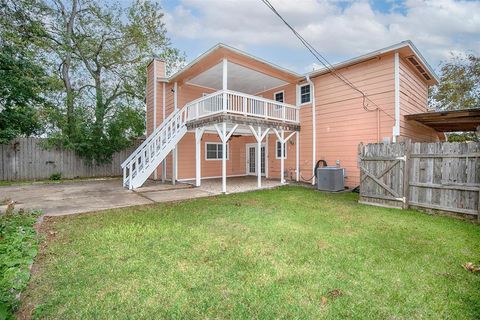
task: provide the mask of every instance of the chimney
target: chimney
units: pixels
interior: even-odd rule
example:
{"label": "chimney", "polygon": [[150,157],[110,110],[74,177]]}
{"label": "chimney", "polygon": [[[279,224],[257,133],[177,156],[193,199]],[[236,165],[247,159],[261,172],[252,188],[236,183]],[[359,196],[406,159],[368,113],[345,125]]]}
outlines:
{"label": "chimney", "polygon": [[158,80],[164,78],[165,78],[165,62],[157,57],[154,57],[147,67],[146,99],[146,120],[147,136],[153,132],[154,128],[160,125],[163,120],[163,84]]}

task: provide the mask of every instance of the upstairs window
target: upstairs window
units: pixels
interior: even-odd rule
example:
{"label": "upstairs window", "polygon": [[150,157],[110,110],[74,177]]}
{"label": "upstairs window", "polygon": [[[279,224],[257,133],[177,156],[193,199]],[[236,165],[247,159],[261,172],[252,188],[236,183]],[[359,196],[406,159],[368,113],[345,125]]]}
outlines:
{"label": "upstairs window", "polygon": [[280,91],[275,93],[274,94],[274,99],[275,101],[283,103],[284,101],[284,91]]}
{"label": "upstairs window", "polygon": [[300,87],[300,103],[302,104],[311,102],[311,94],[310,85],[308,84]]}
{"label": "upstairs window", "polygon": [[[222,151],[223,151],[222,147],[222,143],[206,143],[206,151],[205,156],[206,154],[206,160],[221,160],[222,158]],[[228,159],[228,143],[226,146],[227,156],[227,161]]]}

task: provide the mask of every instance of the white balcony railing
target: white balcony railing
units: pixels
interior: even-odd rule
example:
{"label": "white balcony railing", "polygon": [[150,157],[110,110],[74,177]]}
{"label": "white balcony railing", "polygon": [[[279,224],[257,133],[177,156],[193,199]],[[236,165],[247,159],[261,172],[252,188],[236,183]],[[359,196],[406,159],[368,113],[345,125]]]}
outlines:
{"label": "white balcony railing", "polygon": [[186,104],[187,112],[187,121],[191,121],[218,114],[226,113],[266,119],[299,124],[299,108],[295,106],[256,96],[246,94],[229,90],[221,90],[192,101]]}

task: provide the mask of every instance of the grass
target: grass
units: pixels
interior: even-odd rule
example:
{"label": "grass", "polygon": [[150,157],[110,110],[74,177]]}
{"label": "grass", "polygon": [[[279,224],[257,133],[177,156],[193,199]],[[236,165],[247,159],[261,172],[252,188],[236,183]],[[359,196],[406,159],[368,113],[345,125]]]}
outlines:
{"label": "grass", "polygon": [[480,317],[480,276],[463,269],[461,265],[469,261],[477,263],[480,257],[480,229],[477,225],[447,217],[431,216],[414,211],[405,211],[360,205],[355,194],[326,194],[299,187],[284,187],[279,189],[201,199],[178,203],[113,210],[99,213],[51,219],[44,222],[44,231],[50,239],[38,261],[20,314],[49,319],[95,319],[192,318],[325,319],[353,318],[362,319],[472,319]]}

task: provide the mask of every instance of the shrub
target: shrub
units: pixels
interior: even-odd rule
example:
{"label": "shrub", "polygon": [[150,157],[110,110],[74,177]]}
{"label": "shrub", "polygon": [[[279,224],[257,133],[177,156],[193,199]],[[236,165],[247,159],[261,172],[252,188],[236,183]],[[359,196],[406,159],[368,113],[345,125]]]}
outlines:
{"label": "shrub", "polygon": [[9,212],[0,216],[0,319],[11,319],[18,306],[20,293],[26,288],[30,277],[30,271],[29,267],[33,262],[38,250],[38,240],[37,235],[33,227],[39,212],[28,212],[21,211],[17,212]]}
{"label": "shrub", "polygon": [[54,173],[50,175],[49,180],[61,180],[61,173],[59,172],[55,173]]}

